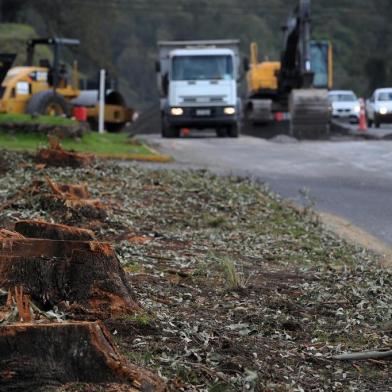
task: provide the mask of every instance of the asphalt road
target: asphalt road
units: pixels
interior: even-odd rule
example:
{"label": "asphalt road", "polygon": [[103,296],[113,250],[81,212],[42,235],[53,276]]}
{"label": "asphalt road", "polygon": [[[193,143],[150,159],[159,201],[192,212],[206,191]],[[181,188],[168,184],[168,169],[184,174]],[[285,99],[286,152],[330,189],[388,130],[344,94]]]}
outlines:
{"label": "asphalt road", "polygon": [[[272,190],[299,203],[307,203],[310,198],[314,201],[317,210],[340,216],[386,243],[392,246],[392,141],[359,140],[346,137],[338,138],[333,141],[314,141],[298,142],[283,136],[274,141],[248,136],[242,136],[238,139],[220,139],[211,134],[199,133],[193,137],[176,139],[163,139],[158,135],[139,135],[161,151],[174,157],[175,161],[174,166],[180,167],[207,168],[219,173],[246,176],[268,184]],[[389,126],[380,131],[372,131],[385,135],[392,131]],[[307,189],[308,200],[305,200],[300,191]]]}

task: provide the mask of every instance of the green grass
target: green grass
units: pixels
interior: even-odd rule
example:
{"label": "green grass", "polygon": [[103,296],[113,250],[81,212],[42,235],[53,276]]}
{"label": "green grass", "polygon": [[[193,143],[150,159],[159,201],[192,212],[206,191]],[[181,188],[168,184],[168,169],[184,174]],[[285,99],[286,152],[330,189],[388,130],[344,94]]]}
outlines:
{"label": "green grass", "polygon": [[76,121],[68,118],[56,116],[46,116],[42,115],[38,116],[32,116],[28,114],[0,114],[0,129],[1,127],[1,123],[20,123],[33,124],[56,125],[73,125],[78,123]]}
{"label": "green grass", "polygon": [[[61,144],[64,149],[90,153],[103,156],[125,158],[129,155],[136,154],[146,156],[150,156],[154,155],[147,146],[135,142],[130,139],[127,134],[100,134],[91,132],[84,135],[82,139],[77,140],[69,139],[62,140]],[[33,152],[40,148],[47,147],[47,137],[43,135],[31,134],[11,134],[0,131],[0,148],[4,148],[9,150],[28,151]]]}

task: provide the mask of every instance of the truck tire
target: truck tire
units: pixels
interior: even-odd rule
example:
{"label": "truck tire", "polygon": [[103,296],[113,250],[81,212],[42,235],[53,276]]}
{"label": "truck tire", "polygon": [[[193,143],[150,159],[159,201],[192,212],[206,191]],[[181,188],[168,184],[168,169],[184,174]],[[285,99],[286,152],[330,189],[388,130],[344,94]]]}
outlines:
{"label": "truck tire", "polygon": [[238,138],[240,131],[240,127],[238,123],[237,123],[228,127],[228,132],[227,132],[229,137],[234,138]]}
{"label": "truck tire", "polygon": [[166,125],[163,121],[162,123],[162,133],[161,133],[163,138],[178,138],[180,135],[180,130],[177,128]]}
{"label": "truck tire", "polygon": [[28,114],[32,114],[58,116],[64,116],[69,117],[71,114],[71,107],[64,97],[50,90],[42,91],[33,95],[30,99],[27,105],[26,111]]}
{"label": "truck tire", "polygon": [[370,129],[373,125],[373,120],[372,120],[369,118],[367,118],[367,124]]}
{"label": "truck tire", "polygon": [[218,138],[222,138],[227,136],[227,129],[224,127],[220,127],[216,128],[216,134]]}

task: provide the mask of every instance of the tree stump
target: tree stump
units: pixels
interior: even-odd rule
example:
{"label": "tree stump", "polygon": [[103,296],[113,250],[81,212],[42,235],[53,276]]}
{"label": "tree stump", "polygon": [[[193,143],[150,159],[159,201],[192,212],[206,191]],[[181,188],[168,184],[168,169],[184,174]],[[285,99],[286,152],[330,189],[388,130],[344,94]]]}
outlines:
{"label": "tree stump", "polygon": [[106,216],[106,208],[99,199],[92,199],[87,187],[85,184],[61,184],[54,181],[48,177],[46,177],[46,181],[52,192],[51,194],[47,193],[42,194],[40,198],[42,208],[49,210],[53,210],[57,212],[62,212],[66,215],[71,215],[71,219],[77,221],[83,218],[96,219],[104,219]]}
{"label": "tree stump", "polygon": [[54,181],[49,177],[47,175],[45,178],[48,185],[51,189],[53,193],[62,196],[66,198],[81,199],[90,199],[90,193],[88,190],[87,185],[83,184],[61,184]]}
{"label": "tree stump", "polygon": [[[55,305],[67,313],[71,313],[82,318],[88,316],[99,318],[107,318],[118,314],[131,313],[141,309],[135,301],[124,271],[112,247],[109,243],[79,240],[91,232],[80,229],[62,225],[49,224],[44,222],[23,221],[16,224],[17,229],[29,236],[45,236],[45,239],[31,238],[8,238],[0,241],[0,287],[4,290],[11,290],[16,286],[23,286],[25,291],[37,305],[45,309],[52,309]],[[67,238],[62,241],[58,238]]]}
{"label": "tree stump", "polygon": [[68,322],[64,323],[50,323],[40,324],[28,323],[0,326],[0,390],[4,392],[31,391],[45,390],[44,387],[53,387],[72,382],[91,383],[112,383],[127,384],[130,391],[149,391],[164,392],[165,388],[163,381],[149,371],[128,363],[121,357],[116,349],[106,328],[100,322]]}
{"label": "tree stump", "polygon": [[[66,240],[89,241],[95,240],[95,234],[90,230],[74,227],[58,224],[54,224],[42,221],[33,221],[27,220],[25,221],[18,221],[15,225],[15,231],[25,237],[30,238],[36,238],[58,240]],[[0,235],[1,237],[1,230]]]}
{"label": "tree stump", "polygon": [[79,153],[72,151],[67,151],[61,148],[58,138],[53,137],[49,137],[49,148],[45,149],[41,149],[37,152],[36,161],[40,163],[44,164],[48,166],[61,167],[80,167],[87,166],[91,164],[94,158],[94,156],[90,154]]}

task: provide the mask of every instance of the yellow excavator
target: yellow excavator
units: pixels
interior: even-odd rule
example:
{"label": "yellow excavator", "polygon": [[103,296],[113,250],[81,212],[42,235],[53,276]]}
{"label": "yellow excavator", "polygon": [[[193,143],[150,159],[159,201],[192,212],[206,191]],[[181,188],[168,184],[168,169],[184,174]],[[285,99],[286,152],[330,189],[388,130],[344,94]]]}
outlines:
{"label": "yellow excavator", "polygon": [[[87,118],[90,123],[97,123],[99,110],[98,99],[98,90],[81,90],[79,86],[79,76],[76,61],[69,76],[66,65],[61,60],[61,51],[64,46],[72,46],[80,44],[79,40],[63,38],[41,38],[28,41],[27,46],[27,60],[25,66],[17,66],[12,68],[16,55],[10,54],[0,54],[0,80],[1,84],[0,95],[0,113],[35,114],[63,116],[71,116],[73,106],[85,106],[87,110]],[[120,131],[127,123],[132,121],[133,110],[127,107],[124,99],[119,92],[112,90],[106,90],[105,97],[105,129],[113,132]],[[46,59],[40,59],[38,66],[34,65],[35,46],[46,45],[53,48],[53,61]]]}
{"label": "yellow excavator", "polygon": [[333,72],[332,45],[327,41],[310,41],[310,0],[301,0],[283,28],[284,32],[284,46],[280,61],[269,61],[259,62],[258,55],[258,48],[256,43],[251,43],[251,51],[250,68],[247,75],[248,92],[245,107],[245,118],[247,123],[252,125],[269,124],[274,121],[277,113],[287,113],[290,134],[299,139],[313,139],[324,138],[328,136],[331,122],[331,106],[328,99],[328,89],[332,88]]}

